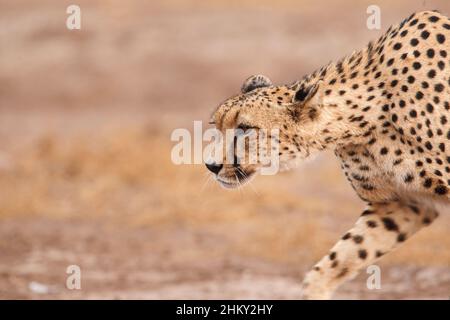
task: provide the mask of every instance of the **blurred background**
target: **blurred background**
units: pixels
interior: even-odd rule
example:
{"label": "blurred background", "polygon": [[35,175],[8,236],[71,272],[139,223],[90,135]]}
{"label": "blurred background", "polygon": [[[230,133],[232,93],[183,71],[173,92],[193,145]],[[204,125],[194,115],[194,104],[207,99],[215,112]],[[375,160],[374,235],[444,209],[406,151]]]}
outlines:
{"label": "blurred background", "polygon": [[[245,77],[258,73],[266,74],[276,83],[289,83],[325,64],[364,46],[387,29],[415,11],[436,8],[449,15],[449,1],[327,1],[286,0],[276,1],[125,1],[117,0],[61,1],[24,1],[0,0],[0,299],[80,298],[217,299],[237,298],[294,299],[299,298],[299,285],[304,274],[358,218],[363,206],[345,179],[332,155],[326,154],[294,171],[273,176],[258,177],[252,185],[241,190],[225,191],[210,180],[203,165],[173,165],[170,159],[172,129],[184,127],[192,131],[194,119],[206,121],[219,102],[238,92]],[[367,290],[365,272],[342,288],[335,297],[344,299],[427,298],[449,299],[450,294],[450,216],[442,215],[438,221],[382,260],[382,290]],[[382,30],[367,30],[367,7],[374,3],[381,7]],[[66,285],[66,267],[77,264],[81,269],[81,290],[67,290]],[[81,30],[68,30],[66,8],[73,3],[81,7]]]}

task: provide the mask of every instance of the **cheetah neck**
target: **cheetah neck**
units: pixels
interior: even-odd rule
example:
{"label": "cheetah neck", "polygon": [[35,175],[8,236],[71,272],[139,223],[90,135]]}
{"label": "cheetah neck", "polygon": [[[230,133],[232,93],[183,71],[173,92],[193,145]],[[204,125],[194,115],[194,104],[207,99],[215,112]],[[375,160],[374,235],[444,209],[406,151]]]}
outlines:
{"label": "cheetah neck", "polygon": [[316,118],[311,120],[308,125],[301,127],[301,134],[307,138],[310,148],[321,150],[332,149],[352,144],[356,145],[367,142],[374,132],[380,113],[381,106],[387,103],[388,99],[383,88],[371,86],[368,80],[360,80],[367,78],[368,74],[377,72],[376,67],[371,67],[371,63],[361,61],[372,61],[373,44],[369,44],[364,50],[355,52],[336,63],[332,63],[307,76],[303,81],[305,86],[322,80],[322,104],[318,109]]}

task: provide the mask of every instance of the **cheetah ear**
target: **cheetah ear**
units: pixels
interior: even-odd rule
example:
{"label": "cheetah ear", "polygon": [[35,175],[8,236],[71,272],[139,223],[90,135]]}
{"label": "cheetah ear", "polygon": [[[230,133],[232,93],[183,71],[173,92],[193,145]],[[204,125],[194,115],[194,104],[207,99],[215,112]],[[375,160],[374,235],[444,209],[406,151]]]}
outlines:
{"label": "cheetah ear", "polygon": [[320,105],[322,101],[323,95],[322,89],[323,87],[323,82],[321,79],[314,84],[306,86],[301,86],[296,92],[291,102],[295,105],[303,105],[308,102],[314,105]]}
{"label": "cheetah ear", "polygon": [[271,80],[267,77],[263,75],[254,75],[245,80],[241,88],[241,92],[243,93],[247,93],[257,88],[266,87],[268,87],[272,85],[272,84]]}

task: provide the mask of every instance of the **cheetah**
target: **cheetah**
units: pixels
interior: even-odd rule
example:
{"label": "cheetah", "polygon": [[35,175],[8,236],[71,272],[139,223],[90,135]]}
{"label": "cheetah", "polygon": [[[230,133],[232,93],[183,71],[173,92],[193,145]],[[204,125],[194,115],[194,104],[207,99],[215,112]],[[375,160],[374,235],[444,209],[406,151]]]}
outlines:
{"label": "cheetah", "polygon": [[[338,286],[356,276],[361,269],[368,266],[403,243],[419,230],[431,224],[438,216],[438,210],[449,212],[450,192],[450,19],[439,12],[426,11],[413,14],[399,24],[390,27],[378,40],[370,42],[364,49],[354,52],[335,63],[330,63],[292,84],[276,86],[266,76],[255,75],[245,81],[239,94],[220,104],[213,113],[211,122],[220,133],[227,129],[255,130],[279,128],[279,161],[282,168],[291,169],[303,160],[321,151],[332,150],[340,161],[343,172],[357,194],[367,204],[355,224],[306,275],[302,284],[302,297],[308,299],[330,299]],[[224,161],[205,164],[219,183],[228,188],[234,188],[251,180],[260,170],[262,164],[228,163]]]}

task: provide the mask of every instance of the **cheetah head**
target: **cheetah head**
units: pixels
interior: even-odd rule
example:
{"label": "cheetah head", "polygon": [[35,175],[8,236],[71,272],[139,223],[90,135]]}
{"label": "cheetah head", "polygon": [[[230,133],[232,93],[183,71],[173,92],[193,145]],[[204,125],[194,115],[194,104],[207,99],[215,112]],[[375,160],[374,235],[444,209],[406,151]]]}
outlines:
{"label": "cheetah head", "polygon": [[[216,180],[225,188],[234,188],[244,184],[252,179],[255,175],[272,166],[278,166],[277,169],[284,170],[294,167],[301,160],[309,156],[311,151],[308,141],[315,131],[314,122],[319,114],[321,83],[309,84],[307,80],[292,85],[274,86],[266,76],[256,75],[247,79],[242,86],[241,93],[228,99],[219,105],[212,115],[211,122],[224,139],[222,157],[206,162],[206,166],[213,174]],[[241,141],[244,157],[236,156],[237,140]],[[235,136],[231,139],[227,139],[227,131],[235,132]],[[256,143],[251,144],[248,136],[256,138]],[[256,154],[256,161],[251,162],[249,156]]]}

